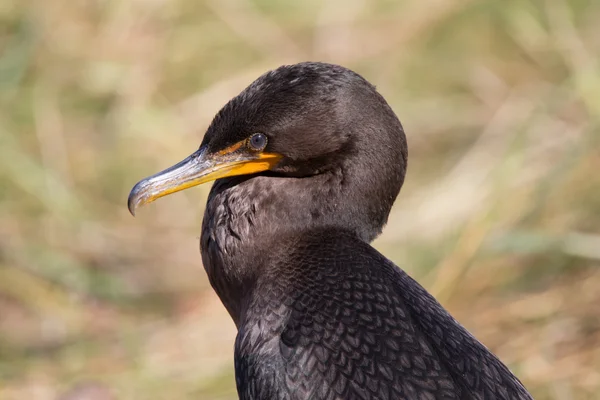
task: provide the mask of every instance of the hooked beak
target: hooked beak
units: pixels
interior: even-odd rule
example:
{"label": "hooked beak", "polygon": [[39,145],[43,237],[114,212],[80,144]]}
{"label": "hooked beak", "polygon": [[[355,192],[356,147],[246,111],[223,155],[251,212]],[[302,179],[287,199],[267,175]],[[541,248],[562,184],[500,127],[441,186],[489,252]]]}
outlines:
{"label": "hooked beak", "polygon": [[135,216],[136,209],[161,197],[195,186],[218,179],[233,176],[251,174],[268,170],[278,163],[282,156],[274,153],[257,153],[245,151],[241,145],[235,145],[229,149],[213,154],[209,153],[204,146],[179,163],[158,173],[140,181],[134,186],[129,195],[128,202],[128,208],[131,214]]}

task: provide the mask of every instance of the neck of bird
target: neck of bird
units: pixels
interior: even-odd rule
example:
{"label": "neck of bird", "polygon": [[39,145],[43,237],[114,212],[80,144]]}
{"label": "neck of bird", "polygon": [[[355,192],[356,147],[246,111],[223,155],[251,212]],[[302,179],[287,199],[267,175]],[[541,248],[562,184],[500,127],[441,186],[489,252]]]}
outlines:
{"label": "neck of bird", "polygon": [[[215,183],[210,193],[202,226],[201,249],[203,263],[211,283],[237,325],[242,317],[241,305],[246,296],[250,296],[256,281],[270,267],[272,243],[283,240],[292,240],[308,230],[323,229],[341,229],[353,231],[359,237],[366,241],[372,240],[380,230],[384,222],[370,216],[371,212],[364,207],[356,196],[359,192],[347,172],[341,168],[310,177],[300,178],[262,176],[229,178],[220,180]],[[348,201],[348,195],[355,198]]]}

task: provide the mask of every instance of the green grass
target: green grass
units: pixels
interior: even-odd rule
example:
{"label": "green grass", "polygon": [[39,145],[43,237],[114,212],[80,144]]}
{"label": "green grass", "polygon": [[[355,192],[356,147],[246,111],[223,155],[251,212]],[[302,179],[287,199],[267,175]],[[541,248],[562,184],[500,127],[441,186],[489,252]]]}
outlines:
{"label": "green grass", "polygon": [[512,367],[537,399],[593,399],[600,390],[600,234],[600,3],[592,0],[340,1],[289,2],[280,0],[172,1],[30,2],[3,0],[0,11],[0,399],[54,399],[69,393],[80,399],[87,391],[128,399],[235,399],[232,360],[235,328],[207,282],[198,253],[198,235],[208,186],[165,198],[131,218],[124,202],[134,182],[183,158],[197,147],[210,120],[223,104],[264,71],[285,63],[307,60],[329,61],[353,68],[377,85],[401,118],[408,134],[410,159],[407,181],[377,247],[426,286],[479,338]]}

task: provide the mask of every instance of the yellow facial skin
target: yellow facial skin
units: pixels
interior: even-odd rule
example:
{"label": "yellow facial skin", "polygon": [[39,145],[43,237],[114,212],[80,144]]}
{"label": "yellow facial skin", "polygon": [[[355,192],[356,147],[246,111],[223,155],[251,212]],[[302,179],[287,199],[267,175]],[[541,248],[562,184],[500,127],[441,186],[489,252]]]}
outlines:
{"label": "yellow facial skin", "polygon": [[134,216],[136,209],[161,197],[204,183],[227,177],[257,173],[271,169],[281,160],[282,156],[278,154],[259,151],[253,151],[246,146],[246,139],[216,153],[208,153],[204,147],[177,164],[158,173],[142,180],[135,185],[131,191],[128,200],[128,209]]}

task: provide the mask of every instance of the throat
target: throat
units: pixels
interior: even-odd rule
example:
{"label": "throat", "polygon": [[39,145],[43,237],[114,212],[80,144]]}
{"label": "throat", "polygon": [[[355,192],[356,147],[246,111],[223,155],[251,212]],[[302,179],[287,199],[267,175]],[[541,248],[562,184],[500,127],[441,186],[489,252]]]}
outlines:
{"label": "throat", "polygon": [[239,177],[217,180],[211,190],[204,215],[200,245],[203,263],[211,284],[238,327],[243,313],[242,305],[248,302],[243,301],[251,294],[258,278],[268,266],[269,250],[278,233],[277,218],[273,219],[270,211],[274,193],[269,184],[275,178],[258,176],[252,177]]}
{"label": "throat", "polygon": [[[272,251],[283,239],[292,240],[310,230],[334,228],[352,232],[366,242],[373,240],[383,224],[370,217],[343,173],[339,171],[305,178],[273,177],[269,176],[237,177],[218,180],[214,184],[209,196],[202,226],[201,249],[203,264],[211,284],[237,325],[244,311],[241,306],[254,289],[257,279],[263,274],[268,273],[273,257]],[[352,202],[347,201],[350,193],[355,194]]]}

